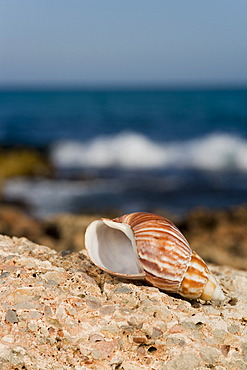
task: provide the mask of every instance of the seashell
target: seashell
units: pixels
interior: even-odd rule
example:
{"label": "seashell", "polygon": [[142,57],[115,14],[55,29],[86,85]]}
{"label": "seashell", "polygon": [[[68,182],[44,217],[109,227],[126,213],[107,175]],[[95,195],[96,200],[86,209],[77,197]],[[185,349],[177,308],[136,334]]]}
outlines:
{"label": "seashell", "polygon": [[85,236],[85,243],[88,254],[93,263],[108,273],[118,277],[132,279],[144,279],[154,286],[168,292],[179,293],[181,296],[192,299],[214,300],[221,301],[225,298],[221,288],[203,260],[194,252],[191,249],[186,239],[173,223],[161,216],[150,213],[137,212],[121,216],[112,220],[105,218],[93,221],[87,228]]}

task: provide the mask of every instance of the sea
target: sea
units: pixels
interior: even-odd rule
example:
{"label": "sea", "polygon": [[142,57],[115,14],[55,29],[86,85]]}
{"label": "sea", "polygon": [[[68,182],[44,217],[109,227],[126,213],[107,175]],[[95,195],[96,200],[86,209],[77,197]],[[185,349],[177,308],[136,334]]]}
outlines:
{"label": "sea", "polygon": [[43,218],[63,212],[80,213],[124,213],[138,211],[159,212],[177,215],[183,215],[197,207],[213,209],[226,208],[247,203],[247,88],[160,88],[125,88],[15,89],[4,89],[0,91],[0,145],[9,147],[22,146],[34,147],[47,152],[56,172],[54,178],[12,178],[5,182],[2,190],[5,201],[23,201],[35,216]]}

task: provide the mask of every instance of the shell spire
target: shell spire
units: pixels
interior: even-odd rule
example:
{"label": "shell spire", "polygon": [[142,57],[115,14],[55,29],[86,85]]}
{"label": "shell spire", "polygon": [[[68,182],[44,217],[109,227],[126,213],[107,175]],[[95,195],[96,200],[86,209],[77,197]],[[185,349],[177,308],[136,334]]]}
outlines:
{"label": "shell spire", "polygon": [[184,297],[196,299],[200,298],[204,300],[217,300],[221,301],[225,298],[220,286],[217,282],[205,263],[196,253],[192,251],[186,239],[174,224],[161,216],[150,213],[137,212],[121,216],[112,220],[103,218],[92,222],[87,228],[85,236],[85,243],[90,258],[95,264],[110,274],[120,277],[126,277],[132,279],[144,279],[154,286],[168,292],[178,293]]}

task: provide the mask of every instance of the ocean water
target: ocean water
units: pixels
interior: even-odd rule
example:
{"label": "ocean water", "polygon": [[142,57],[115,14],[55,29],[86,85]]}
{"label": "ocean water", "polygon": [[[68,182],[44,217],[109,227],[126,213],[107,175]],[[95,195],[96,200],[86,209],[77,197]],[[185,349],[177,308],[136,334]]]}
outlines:
{"label": "ocean water", "polygon": [[111,210],[122,212],[165,210],[172,213],[184,213],[195,207],[222,208],[247,203],[247,88],[245,89],[171,89],[93,90],[57,91],[36,90],[0,91],[0,145],[11,146],[27,145],[46,149],[57,171],[55,179],[28,179],[24,178],[12,179],[5,183],[3,191],[6,200],[21,200],[29,204],[34,214],[41,217],[60,212],[107,212]]}

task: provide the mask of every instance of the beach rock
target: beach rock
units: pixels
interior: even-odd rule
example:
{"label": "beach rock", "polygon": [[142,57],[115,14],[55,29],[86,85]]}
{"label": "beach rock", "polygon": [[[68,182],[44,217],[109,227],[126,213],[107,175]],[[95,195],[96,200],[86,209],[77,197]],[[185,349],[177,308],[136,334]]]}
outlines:
{"label": "beach rock", "polygon": [[52,165],[46,154],[36,149],[32,148],[25,147],[21,148],[0,148],[0,182],[7,178],[19,176],[50,176],[54,174],[54,170]]}
{"label": "beach rock", "polygon": [[61,214],[42,220],[33,217],[29,214],[19,207],[11,205],[1,204],[0,209],[0,234],[5,234],[9,236],[25,237],[36,243],[44,244],[58,251],[73,251],[82,249],[84,245],[84,235],[87,227],[94,219],[103,217],[99,215],[83,215]]}
{"label": "beach rock", "polygon": [[247,235],[246,231],[247,217],[247,206],[240,206],[226,210],[217,210],[197,209],[188,214],[184,220],[178,224],[179,227],[188,239],[192,249],[196,251],[202,257],[207,261],[220,265],[226,265],[245,270],[247,269]]}
{"label": "beach rock", "polygon": [[247,369],[247,272],[225,267],[210,266],[226,292],[226,300],[220,304],[200,301],[190,301],[174,295],[169,295],[156,288],[142,283],[113,278],[92,265],[86,255],[85,251],[63,254],[44,246],[35,244],[24,238],[20,239],[0,236],[0,313],[1,317],[0,332],[0,368],[5,370],[22,369],[30,370],[51,369],[59,370],[68,369],[83,370],[92,369],[153,370],[178,369]]}
{"label": "beach rock", "polygon": [[5,205],[1,205],[0,210],[0,233],[5,234],[9,236],[15,236],[20,237],[25,236],[33,241],[37,241],[41,239],[44,234],[44,228],[42,227],[42,223],[26,213],[18,207],[14,206]]}
{"label": "beach rock", "polygon": [[84,237],[85,231],[88,225],[94,220],[104,216],[98,215],[82,215],[65,214],[61,214],[45,219],[42,224],[44,232],[43,237],[51,237],[47,244],[58,251],[67,250],[73,251],[77,251],[81,250],[84,246]]}

